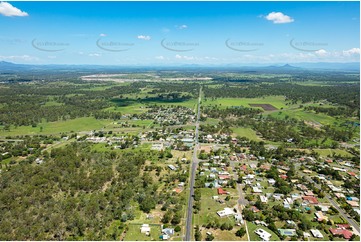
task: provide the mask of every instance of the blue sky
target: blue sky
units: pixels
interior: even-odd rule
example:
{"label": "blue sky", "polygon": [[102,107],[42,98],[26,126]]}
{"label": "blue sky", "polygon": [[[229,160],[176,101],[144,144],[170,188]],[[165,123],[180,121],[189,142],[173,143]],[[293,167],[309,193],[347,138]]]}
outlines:
{"label": "blue sky", "polygon": [[49,64],[153,65],[202,64],[208,65],[290,63],[305,62],[349,62],[360,61],[360,25],[359,2],[0,2],[0,60],[18,63]]}

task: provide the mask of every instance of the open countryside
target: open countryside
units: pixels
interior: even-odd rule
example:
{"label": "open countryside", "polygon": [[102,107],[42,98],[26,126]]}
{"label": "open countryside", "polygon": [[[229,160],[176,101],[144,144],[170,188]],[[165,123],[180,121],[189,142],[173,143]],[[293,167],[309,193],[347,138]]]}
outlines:
{"label": "open countryside", "polygon": [[360,83],[359,2],[70,2],[0,2],[1,35],[0,40],[0,241],[304,241],[360,241]]}

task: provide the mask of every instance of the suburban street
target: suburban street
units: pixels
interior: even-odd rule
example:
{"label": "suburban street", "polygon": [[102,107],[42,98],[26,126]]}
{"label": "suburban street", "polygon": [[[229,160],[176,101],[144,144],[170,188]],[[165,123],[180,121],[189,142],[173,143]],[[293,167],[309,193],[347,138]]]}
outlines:
{"label": "suburban street", "polygon": [[[249,201],[246,199],[245,198],[243,191],[243,184],[238,184],[237,182],[237,188],[239,195],[238,203],[239,207],[243,209],[245,206],[249,204]],[[235,168],[235,163],[234,161],[230,161],[230,165],[233,171]],[[238,181],[238,175],[236,171],[232,173],[234,173],[234,180]]]}
{"label": "suburban street", "polygon": [[[245,208],[245,206],[249,204],[249,202],[246,198],[245,200],[245,194],[244,196],[243,189],[244,185],[242,184],[238,184],[237,182],[237,190],[239,194],[238,203],[238,208],[240,212]],[[234,176],[234,180],[238,181],[238,174],[236,170],[235,172],[235,161],[230,161],[230,165],[232,169]],[[250,237],[249,235],[248,228],[246,220],[244,220],[245,228],[246,228],[247,240],[250,241]]]}
{"label": "suburban street", "polygon": [[358,233],[359,235],[360,233],[360,227],[354,220],[347,217],[347,215],[331,197],[330,195],[326,194],[326,196],[325,196],[327,199],[339,212],[347,221]]}
{"label": "suburban street", "polygon": [[[353,219],[349,218],[343,209],[333,200],[329,194],[325,192],[325,196],[326,198],[339,212],[347,221],[351,226],[355,228],[359,235],[360,231],[360,227]],[[320,184],[315,183],[315,181],[310,178],[306,173],[305,175],[302,171],[303,177],[304,175],[309,182],[314,184],[316,188],[321,189],[322,189]]]}
{"label": "suburban street", "polygon": [[194,187],[195,181],[195,177],[198,164],[198,160],[197,156],[199,145],[198,141],[199,135],[199,130],[200,110],[201,100],[202,88],[200,88],[198,101],[197,112],[195,135],[194,146],[192,161],[191,168],[191,174],[189,187],[190,187],[189,197],[188,204],[186,222],[186,232],[184,240],[187,241],[191,241],[192,227],[193,204]]}

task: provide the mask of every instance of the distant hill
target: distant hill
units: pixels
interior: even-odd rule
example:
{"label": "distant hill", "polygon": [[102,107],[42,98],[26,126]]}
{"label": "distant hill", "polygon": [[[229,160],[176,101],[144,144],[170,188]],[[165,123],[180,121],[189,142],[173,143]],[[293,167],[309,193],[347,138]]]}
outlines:
{"label": "distant hill", "polygon": [[153,69],[157,70],[170,69],[178,70],[176,69],[186,70],[187,68],[192,69],[215,69],[236,70],[251,71],[280,72],[284,71],[289,72],[303,72],[320,70],[327,71],[360,71],[360,62],[340,63],[329,63],[325,62],[311,63],[298,63],[286,64],[282,63],[269,65],[256,63],[248,64],[236,64],[236,63],[217,65],[211,65],[191,64],[158,66],[133,66],[99,65],[60,65],[62,64],[44,65],[18,64],[4,61],[0,61],[0,73],[9,72],[34,71],[70,71],[68,70],[79,71],[83,70],[92,71],[122,70],[145,69],[149,70]]}

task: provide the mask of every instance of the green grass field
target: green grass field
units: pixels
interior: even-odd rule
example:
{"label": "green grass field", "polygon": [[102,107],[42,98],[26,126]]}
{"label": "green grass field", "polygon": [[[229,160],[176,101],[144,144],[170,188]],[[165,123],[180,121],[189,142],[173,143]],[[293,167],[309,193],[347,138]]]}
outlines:
{"label": "green grass field", "polygon": [[237,128],[232,128],[233,132],[234,135],[242,137],[246,137],[250,139],[251,140],[259,141],[263,140],[258,136],[257,137],[256,131],[250,128],[240,127],[235,127]]}
{"label": "green grass field", "polygon": [[153,240],[158,241],[160,240],[159,237],[161,234],[161,229],[160,225],[150,225],[151,229],[150,234],[150,236],[146,236],[146,235],[141,233],[140,230],[141,224],[129,224],[128,227],[129,228],[124,239],[126,241],[148,241]]}
{"label": "green grass field", "polygon": [[[12,136],[23,135],[46,134],[56,134],[69,132],[74,131],[74,132],[85,131],[89,131],[102,128],[112,123],[108,120],[98,120],[92,117],[85,117],[83,118],[78,118],[70,120],[53,122],[44,122],[40,124],[36,127],[28,126],[22,126],[15,128],[13,125],[9,131],[4,131],[0,126],[0,136]],[[42,126],[42,133],[41,131]]]}
{"label": "green grass field", "polygon": [[213,100],[209,99],[211,98],[207,98],[207,100],[202,100],[202,105],[206,106],[209,105],[217,105],[224,108],[226,107],[235,106],[239,106],[252,107],[248,104],[270,104],[279,109],[283,108],[287,108],[283,96],[266,96],[268,97],[252,98],[220,98]]}
{"label": "green grass field", "polygon": [[144,112],[148,109],[145,108],[146,105],[139,103],[132,103],[131,105],[125,106],[115,106],[104,109],[104,111],[116,112],[120,112],[122,114],[139,114]]}
{"label": "green grass field", "polygon": [[133,101],[127,104],[130,104],[126,106],[115,106],[104,109],[104,111],[119,112],[122,114],[139,114],[147,111],[147,110],[146,106],[150,105],[177,106],[182,106],[187,107],[195,111],[195,110],[197,103],[197,99],[191,99],[186,101],[180,102],[150,102],[142,103]]}
{"label": "green grass field", "polygon": [[334,153],[337,155],[352,157],[354,156],[345,150],[337,149],[314,149],[315,151],[316,152],[320,154],[320,156],[326,157],[328,156],[332,156],[333,152]]}
{"label": "green grass field", "polygon": [[[234,220],[232,217],[226,218],[219,218],[219,216],[215,213],[220,210],[221,210],[226,207],[232,207],[237,203],[232,199],[224,204],[221,204],[215,201],[212,197],[217,195],[217,191],[215,188],[211,189],[207,188],[201,188],[202,197],[201,200],[201,209],[199,213],[194,215],[194,218],[195,224],[201,225],[205,224],[211,219],[218,218],[221,224],[222,223],[229,221],[234,224]],[[227,188],[226,190],[230,192],[231,192],[231,196],[235,194],[236,194],[235,189]],[[219,197],[223,199],[226,197],[226,196],[224,195]]]}
{"label": "green grass field", "polygon": [[320,123],[324,125],[331,125],[339,122],[334,118],[325,114],[320,113],[316,114],[317,113],[303,111],[302,109],[287,109],[285,110],[281,110],[274,112],[273,112],[269,115],[272,116],[276,118],[280,118],[285,119],[286,115],[290,117],[290,118],[294,118],[299,120],[303,120],[318,123]]}

